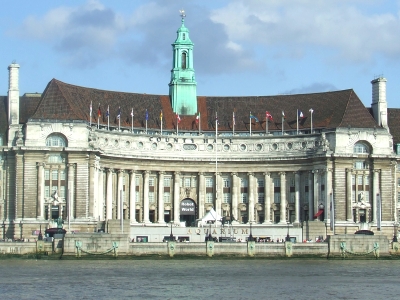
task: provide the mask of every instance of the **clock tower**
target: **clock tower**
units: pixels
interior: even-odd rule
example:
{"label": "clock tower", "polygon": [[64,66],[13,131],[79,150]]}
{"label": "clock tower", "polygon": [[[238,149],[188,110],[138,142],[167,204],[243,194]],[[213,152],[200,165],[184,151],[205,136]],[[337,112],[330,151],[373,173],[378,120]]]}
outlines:
{"label": "clock tower", "polygon": [[195,80],[195,72],[193,66],[193,47],[194,45],[190,39],[189,35],[189,31],[184,24],[185,14],[184,10],[180,11],[182,19],[181,20],[181,26],[177,32],[177,37],[175,41],[172,45],[173,49],[173,68],[171,71],[171,79],[169,85],[169,95],[173,111],[181,115],[193,115],[197,113],[197,95],[196,90],[197,84]]}

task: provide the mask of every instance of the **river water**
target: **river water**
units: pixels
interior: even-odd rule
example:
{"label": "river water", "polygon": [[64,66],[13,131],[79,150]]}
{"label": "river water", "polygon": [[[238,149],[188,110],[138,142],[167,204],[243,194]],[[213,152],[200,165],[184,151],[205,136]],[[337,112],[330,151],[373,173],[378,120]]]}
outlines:
{"label": "river water", "polygon": [[165,299],[327,299],[400,299],[400,260],[307,260],[294,259],[286,260],[252,259],[213,259],[133,260],[30,260],[18,259],[0,260],[0,299]]}

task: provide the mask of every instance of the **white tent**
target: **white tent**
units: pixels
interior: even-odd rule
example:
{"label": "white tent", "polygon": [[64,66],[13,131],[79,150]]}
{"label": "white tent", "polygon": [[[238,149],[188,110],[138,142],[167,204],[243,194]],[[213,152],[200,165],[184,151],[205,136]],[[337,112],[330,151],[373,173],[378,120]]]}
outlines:
{"label": "white tent", "polygon": [[202,227],[208,224],[209,221],[216,225],[221,225],[222,223],[222,216],[221,216],[212,208],[211,208],[202,219],[198,219],[197,221],[197,225],[198,227]]}

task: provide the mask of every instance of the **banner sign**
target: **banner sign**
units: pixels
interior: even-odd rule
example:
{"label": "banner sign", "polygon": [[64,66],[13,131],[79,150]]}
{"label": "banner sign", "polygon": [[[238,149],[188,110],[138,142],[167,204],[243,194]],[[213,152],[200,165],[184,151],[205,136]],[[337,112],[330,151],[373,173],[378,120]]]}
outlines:
{"label": "banner sign", "polygon": [[195,215],[195,204],[193,200],[189,199],[186,199],[181,201],[180,210],[180,215]]}

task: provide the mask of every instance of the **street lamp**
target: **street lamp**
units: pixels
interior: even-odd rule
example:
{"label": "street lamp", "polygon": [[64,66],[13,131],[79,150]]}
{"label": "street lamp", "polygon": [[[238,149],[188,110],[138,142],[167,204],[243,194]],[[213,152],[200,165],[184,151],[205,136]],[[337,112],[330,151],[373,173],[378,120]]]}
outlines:
{"label": "street lamp", "polygon": [[5,242],[5,224],[4,220],[2,224],[3,232],[3,239]]}
{"label": "street lamp", "polygon": [[208,222],[210,226],[210,230],[207,238],[205,239],[208,241],[212,241],[213,239],[212,235],[211,234],[211,229],[212,221],[208,221]]}
{"label": "street lamp", "polygon": [[171,226],[170,239],[169,237],[170,241],[172,241],[174,240],[174,238],[173,234],[172,229],[173,222],[171,220],[170,224]]}
{"label": "street lamp", "polygon": [[250,234],[248,238],[248,241],[253,241],[252,230],[252,222],[251,221],[249,222],[250,226]]}
{"label": "street lamp", "polygon": [[394,223],[394,231],[393,238],[392,242],[398,242],[397,235],[397,225],[398,224]]}
{"label": "street lamp", "polygon": [[290,240],[289,230],[289,226],[290,222],[288,220],[287,225],[287,232],[286,241],[289,242]]}

